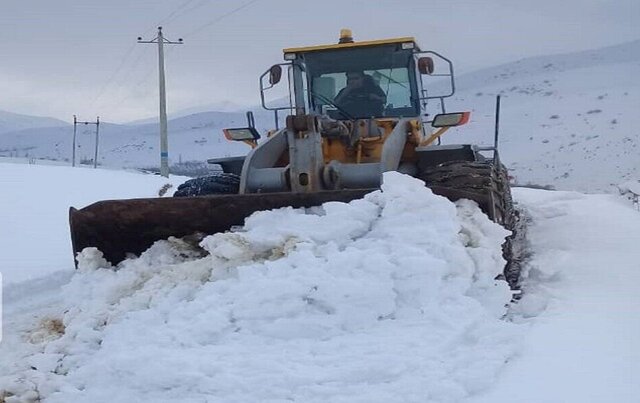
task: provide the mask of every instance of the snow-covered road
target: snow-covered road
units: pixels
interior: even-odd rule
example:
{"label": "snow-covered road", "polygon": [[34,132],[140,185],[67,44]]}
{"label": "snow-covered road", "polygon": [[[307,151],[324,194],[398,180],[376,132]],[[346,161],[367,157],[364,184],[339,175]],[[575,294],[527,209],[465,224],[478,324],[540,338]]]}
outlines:
{"label": "snow-covered road", "polygon": [[520,402],[636,402],[640,400],[640,297],[637,289],[640,282],[640,213],[632,209],[626,200],[608,195],[587,195],[570,192],[553,192],[524,189],[515,189],[515,197],[528,211],[532,219],[528,234],[533,254],[525,297],[515,311],[533,319],[526,321],[530,326],[523,349],[512,363],[506,367],[503,375],[488,395],[474,402],[504,402],[506,396],[518,396],[514,400]]}
{"label": "snow-covered road", "polygon": [[[531,218],[529,233],[532,254],[523,299],[502,318],[510,295],[505,284],[492,280],[502,265],[499,248],[504,231],[486,219],[475,206],[463,201],[456,206],[433,194],[412,178],[391,174],[383,191],[349,204],[333,203],[308,211],[285,209],[253,215],[243,230],[208,237],[203,245],[211,254],[203,259],[180,242],[159,242],[139,259],[127,261],[116,272],[88,250],[83,256],[80,272],[73,273],[70,262],[57,263],[56,269],[29,281],[14,281],[5,288],[4,337],[0,345],[0,389],[10,392],[6,401],[87,402],[115,401],[246,402],[250,401],[409,402],[635,402],[640,382],[639,301],[634,289],[640,274],[640,215],[624,200],[612,196],[516,189],[514,197]],[[3,249],[3,271],[8,278],[19,278],[11,270],[20,269],[20,255],[28,251],[42,260],[58,241],[42,240],[42,248],[24,243]],[[62,234],[67,225],[45,220],[41,230]],[[18,201],[8,209],[24,219],[29,204]],[[113,176],[98,188],[126,184]],[[95,181],[80,181],[86,195],[91,194]],[[58,173],[73,174],[50,168],[49,181]],[[143,188],[137,183],[130,195]]]}

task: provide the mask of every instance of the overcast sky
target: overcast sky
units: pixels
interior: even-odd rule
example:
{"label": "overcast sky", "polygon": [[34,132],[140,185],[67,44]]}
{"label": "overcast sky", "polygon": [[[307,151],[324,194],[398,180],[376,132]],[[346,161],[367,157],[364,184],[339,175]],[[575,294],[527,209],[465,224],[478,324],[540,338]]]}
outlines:
{"label": "overcast sky", "polygon": [[184,45],[167,46],[166,64],[169,112],[227,101],[241,105],[256,105],[259,101],[257,77],[272,64],[282,61],[282,48],[336,42],[340,27],[352,28],[356,41],[401,36],[415,36],[423,49],[435,50],[453,59],[458,74],[531,56],[590,49],[640,39],[640,0],[362,0],[353,1],[341,0],[306,1],[299,0],[1,0],[0,13],[0,110],[71,120],[73,113],[89,120],[99,114],[103,120],[119,122],[157,115],[157,46],[135,43],[138,36],[152,40],[160,23],[168,39],[184,38]]}

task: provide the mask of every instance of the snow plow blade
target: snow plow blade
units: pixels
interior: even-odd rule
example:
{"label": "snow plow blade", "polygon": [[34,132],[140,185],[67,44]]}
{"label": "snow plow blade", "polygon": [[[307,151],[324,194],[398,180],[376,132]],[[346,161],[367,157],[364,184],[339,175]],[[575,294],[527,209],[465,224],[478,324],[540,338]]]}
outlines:
{"label": "snow plow blade", "polygon": [[282,193],[155,198],[100,201],[81,209],[70,208],[69,217],[72,245],[74,257],[86,247],[95,247],[102,251],[106,260],[115,265],[122,261],[130,254],[138,255],[146,250],[156,241],[169,238],[170,236],[181,237],[198,233],[211,234],[226,231],[237,225],[243,225],[245,219],[255,212],[289,206],[296,208],[316,206],[329,201],[348,202],[362,197],[375,189],[359,189],[353,190],[325,191],[307,194],[299,193]]}
{"label": "snow plow blade", "polygon": [[[231,227],[244,224],[244,220],[254,212],[290,206],[294,208],[317,206],[330,201],[349,202],[377,189],[353,189],[308,193],[282,193],[155,198],[100,201],[81,209],[69,208],[69,219],[74,259],[80,251],[87,247],[96,247],[103,253],[106,260],[115,265],[124,260],[129,254],[138,255],[146,250],[156,241],[166,239],[171,236],[182,237],[197,233],[212,234],[229,230]],[[432,191],[453,201],[464,198],[475,200],[489,217],[494,219],[490,206],[489,199],[470,192],[442,187],[431,187]]]}

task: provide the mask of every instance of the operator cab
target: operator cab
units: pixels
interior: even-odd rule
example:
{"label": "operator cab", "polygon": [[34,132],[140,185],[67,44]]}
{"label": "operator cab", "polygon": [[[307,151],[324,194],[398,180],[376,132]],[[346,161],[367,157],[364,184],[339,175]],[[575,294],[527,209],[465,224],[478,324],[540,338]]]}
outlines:
{"label": "operator cab", "polygon": [[[411,49],[402,49],[400,44],[392,44],[383,46],[301,53],[299,62],[304,64],[307,75],[309,109],[319,114],[325,114],[334,119],[385,117],[418,116],[420,109],[418,91],[415,78],[415,63]],[[350,83],[355,80],[363,81],[357,87]],[[349,91],[353,91],[340,99],[338,95]]]}
{"label": "operator cab", "polygon": [[[336,44],[284,49],[284,59],[288,62],[275,65],[261,76],[261,95],[264,108],[270,110],[288,110],[296,114],[314,113],[338,120],[353,120],[358,119],[416,117],[422,115],[427,99],[447,97],[453,95],[453,69],[449,60],[431,51],[421,51],[413,38],[409,37],[370,41],[354,42],[350,30],[341,30],[340,42]],[[423,85],[422,77],[433,73],[433,56],[449,64],[449,72],[438,75],[450,80],[450,91],[446,94],[430,97]],[[266,104],[264,92],[278,84],[282,75],[282,67],[286,67],[289,80],[291,104],[276,108]],[[443,112],[445,104],[441,101]]]}

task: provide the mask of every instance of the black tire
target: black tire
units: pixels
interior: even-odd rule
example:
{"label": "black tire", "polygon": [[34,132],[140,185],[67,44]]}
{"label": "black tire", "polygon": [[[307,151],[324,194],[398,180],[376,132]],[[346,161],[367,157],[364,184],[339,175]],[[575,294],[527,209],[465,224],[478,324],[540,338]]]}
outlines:
{"label": "black tire", "polygon": [[208,195],[217,194],[237,194],[239,191],[240,178],[238,175],[230,173],[217,173],[212,175],[189,180],[179,186],[173,197],[187,197]]}
{"label": "black tire", "polygon": [[503,274],[504,278],[513,290],[518,290],[521,267],[521,257],[517,255],[516,240],[522,237],[519,226],[519,216],[513,205],[507,170],[503,164],[496,165],[491,162],[450,161],[427,169],[418,176],[438,194],[438,189],[464,192],[466,197],[477,202],[482,210],[493,221],[512,231],[512,235],[506,238],[502,246],[504,259],[506,263]]}
{"label": "black tire", "polygon": [[502,164],[498,165],[488,162],[453,161],[430,167],[420,174],[419,178],[425,181],[426,185],[435,189],[448,189],[465,192],[472,200],[476,201],[491,220],[502,225],[511,231],[513,223],[513,206],[506,168]]}

